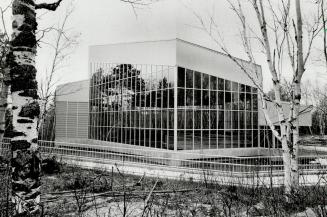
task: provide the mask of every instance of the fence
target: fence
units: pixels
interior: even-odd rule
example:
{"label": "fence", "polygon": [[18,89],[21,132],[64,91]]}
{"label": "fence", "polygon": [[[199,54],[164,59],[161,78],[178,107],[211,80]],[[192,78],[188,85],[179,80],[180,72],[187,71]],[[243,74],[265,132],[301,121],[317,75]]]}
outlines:
{"label": "fence", "polygon": [[[39,140],[39,146],[44,158],[52,156],[56,156],[66,161],[85,167],[108,167],[117,166],[129,173],[141,175],[145,173],[154,176],[160,176],[164,178],[178,178],[180,177],[191,178],[195,180],[202,180],[205,178],[210,178],[225,184],[232,184],[253,185],[254,183],[269,184],[273,183],[276,186],[283,184],[283,174],[284,170],[283,161],[281,156],[254,156],[246,157],[224,156],[213,155],[183,152],[178,152],[155,149],[144,149],[136,147],[131,148],[127,147],[121,147],[114,145],[106,145],[86,144]],[[321,176],[327,175],[327,155],[313,155],[309,156],[299,156],[299,168],[302,180],[302,184],[315,184]],[[2,143],[1,150],[8,150],[10,144]]]}
{"label": "fence", "polygon": [[10,139],[4,138],[0,146],[0,156],[1,160],[0,161],[0,216],[11,216],[10,210],[9,208],[11,204],[10,202],[9,204],[9,200],[11,185],[10,187],[11,181],[11,177],[10,175],[11,169],[6,162],[11,159],[10,144]]}
{"label": "fence", "polygon": [[[115,165],[123,167],[130,173],[141,174],[145,172],[157,176],[176,178],[181,176],[201,180],[208,177],[228,184],[253,184],[253,182],[270,184],[273,180],[274,186],[283,185],[283,174],[284,170],[283,161],[281,156],[257,156],[245,157],[223,156],[198,154],[183,152],[177,152],[155,149],[148,149],[120,147],[113,145],[108,146],[83,144],[63,142],[50,142],[41,140],[39,143],[41,152],[44,154],[60,156],[61,158],[79,163],[84,166],[91,165],[97,167],[109,167]],[[299,156],[299,168],[303,184],[308,184],[316,182],[318,178],[316,175],[323,176],[327,170],[327,155],[313,155],[311,156]]]}

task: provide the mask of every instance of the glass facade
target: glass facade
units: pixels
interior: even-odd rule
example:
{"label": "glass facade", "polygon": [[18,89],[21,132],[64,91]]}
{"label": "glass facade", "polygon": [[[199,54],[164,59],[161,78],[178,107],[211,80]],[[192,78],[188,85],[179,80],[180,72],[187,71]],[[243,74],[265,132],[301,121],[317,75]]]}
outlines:
{"label": "glass facade", "polygon": [[174,149],[173,137],[174,109],[174,86],[173,77],[175,69],[169,66],[147,65],[115,64],[92,64],[92,74],[90,84],[90,104],[89,137],[92,139],[133,145],[166,149]]}
{"label": "glass facade", "polygon": [[[258,102],[257,89],[249,86],[199,72],[179,67],[170,66],[148,65],[114,64],[91,64],[92,73],[90,81],[90,101],[89,134],[90,139],[172,150],[174,149],[174,133],[176,131],[177,150],[190,150],[258,147],[259,142],[258,119]],[[174,132],[174,121],[177,126]]]}
{"label": "glass facade", "polygon": [[178,111],[177,119],[178,125],[178,150],[214,149],[235,148],[258,147],[258,102],[257,89],[249,86],[199,72],[179,67],[177,72],[178,76],[177,80],[178,94],[178,103],[177,107]]}

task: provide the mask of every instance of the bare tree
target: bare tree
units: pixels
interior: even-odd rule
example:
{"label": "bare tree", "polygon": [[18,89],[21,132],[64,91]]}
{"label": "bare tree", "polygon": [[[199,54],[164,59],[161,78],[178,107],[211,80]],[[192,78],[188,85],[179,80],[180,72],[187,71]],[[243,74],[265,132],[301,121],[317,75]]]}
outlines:
{"label": "bare tree", "polygon": [[54,90],[57,83],[59,79],[56,77],[59,71],[64,67],[67,60],[74,51],[75,48],[78,44],[78,38],[80,34],[73,33],[71,28],[67,28],[67,23],[72,14],[74,10],[74,6],[72,5],[67,9],[62,21],[56,28],[52,27],[46,31],[55,31],[55,38],[54,42],[48,42],[42,41],[43,37],[43,33],[39,41],[46,44],[51,48],[49,50],[53,52],[51,62],[49,68],[46,69],[46,74],[45,79],[41,81],[39,89],[39,93],[41,101],[41,107],[40,122],[39,126],[41,125],[44,119],[47,115],[47,112],[52,101],[54,96]]}
{"label": "bare tree", "polygon": [[[240,68],[253,82],[258,88],[262,104],[262,110],[268,124],[274,135],[282,144],[284,168],[284,178],[285,192],[289,193],[299,185],[298,156],[299,128],[299,118],[301,95],[301,82],[312,47],[313,42],[322,28],[320,21],[321,16],[320,12],[315,13],[314,19],[312,23],[306,25],[305,30],[302,19],[301,0],[294,1],[284,0],[278,2],[253,0],[246,2],[238,0],[227,0],[237,18],[240,22],[240,36],[244,51],[247,57],[247,61],[253,64],[258,63],[254,54],[254,43],[259,44],[264,53],[271,77],[275,96],[273,100],[263,91],[263,87],[258,78],[258,72],[256,67],[248,69],[239,59],[232,56],[224,41],[222,34],[219,27],[216,23],[214,17],[210,16],[208,23],[199,14],[195,14],[201,24],[201,29],[208,33],[218,46],[231,60],[237,64]],[[291,94],[290,113],[286,114],[283,109],[281,95],[281,80],[287,64],[291,65],[292,69]],[[267,102],[273,103],[277,111],[279,123],[280,133],[276,130],[275,125],[271,122],[267,109]],[[308,37],[306,41],[307,46],[305,51],[303,44],[303,30],[307,33]],[[256,28],[249,21],[252,14],[256,20]],[[244,13],[244,6],[250,7],[253,11]],[[292,8],[295,13],[290,13]],[[320,6],[316,3],[316,7]]]}

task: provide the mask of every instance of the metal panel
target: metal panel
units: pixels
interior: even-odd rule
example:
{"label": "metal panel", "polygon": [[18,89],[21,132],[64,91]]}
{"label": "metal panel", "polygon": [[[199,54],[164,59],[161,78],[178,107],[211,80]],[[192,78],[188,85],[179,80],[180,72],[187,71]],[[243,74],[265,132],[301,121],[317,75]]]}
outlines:
{"label": "metal panel", "polygon": [[56,101],[56,138],[75,138],[88,139],[88,122],[89,106],[87,102],[76,102],[60,101]]}

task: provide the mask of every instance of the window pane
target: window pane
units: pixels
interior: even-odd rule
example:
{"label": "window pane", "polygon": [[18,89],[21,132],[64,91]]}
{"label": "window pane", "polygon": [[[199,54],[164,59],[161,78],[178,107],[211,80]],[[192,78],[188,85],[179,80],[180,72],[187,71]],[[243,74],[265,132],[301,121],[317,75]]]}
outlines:
{"label": "window pane", "polygon": [[239,106],[239,110],[244,110],[245,108],[245,93],[240,93]]}
{"label": "window pane", "polygon": [[238,125],[238,121],[239,117],[238,116],[238,112],[237,111],[233,111],[232,114],[232,129],[238,129],[239,128]]}
{"label": "window pane", "polygon": [[241,129],[245,129],[245,124],[244,126],[245,121],[244,116],[245,118],[244,112],[242,111],[240,112],[239,113],[239,128]]}
{"label": "window pane", "polygon": [[203,90],[202,93],[202,106],[204,107],[208,107],[209,105],[209,91],[207,90]]}
{"label": "window pane", "polygon": [[257,94],[253,94],[252,96],[253,106],[253,111],[257,111],[258,109],[258,95]]}
{"label": "window pane", "polygon": [[202,128],[205,129],[209,129],[209,110],[203,110],[202,113]]}
{"label": "window pane", "polygon": [[237,130],[233,130],[232,133],[232,140],[233,148],[238,148],[239,146],[239,131]]}
{"label": "window pane", "polygon": [[258,113],[257,112],[253,112],[253,129],[257,129],[258,127]]}
{"label": "window pane", "polygon": [[194,128],[197,129],[201,129],[201,111],[197,110],[195,110],[194,113]]}
{"label": "window pane", "polygon": [[169,108],[174,108],[174,90],[173,89],[169,89]]}
{"label": "window pane", "polygon": [[210,108],[217,108],[217,92],[215,91],[210,91]]}
{"label": "window pane", "polygon": [[185,69],[180,67],[178,67],[178,79],[177,77],[178,81],[178,87],[185,87]]}
{"label": "window pane", "polygon": [[217,117],[217,111],[215,110],[210,110],[210,129],[217,129],[217,122],[218,124]]}
{"label": "window pane", "polygon": [[218,124],[218,128],[220,129],[224,129],[224,117],[225,119],[224,112],[223,111],[219,111]]}
{"label": "window pane", "polygon": [[193,110],[186,110],[186,129],[193,129]]}
{"label": "window pane", "polygon": [[234,110],[238,110],[239,104],[239,102],[237,101],[239,101],[238,97],[239,99],[239,94],[237,92],[233,92],[233,102],[232,109]]}
{"label": "window pane", "polygon": [[196,150],[201,149],[201,130],[195,130],[194,133],[194,149]]}
{"label": "window pane", "polygon": [[193,90],[191,89],[187,89],[186,92],[186,106],[193,106]]}
{"label": "window pane", "polygon": [[231,81],[227,80],[225,80],[225,90],[227,91],[231,91]]}
{"label": "window pane", "polygon": [[252,139],[252,130],[247,130],[246,133],[246,147],[252,147],[253,144]]}
{"label": "window pane", "polygon": [[203,79],[202,84],[203,84],[202,88],[205,89],[209,89],[209,75],[202,73],[202,77]]}
{"label": "window pane", "polygon": [[177,149],[180,150],[184,150],[185,140],[184,142],[184,137],[185,135],[184,130],[178,130],[177,135]]}
{"label": "window pane", "polygon": [[184,89],[180,89],[179,87],[178,92],[178,106],[185,106],[185,100],[184,102],[185,98],[185,93]]}
{"label": "window pane", "polygon": [[233,107],[231,106],[232,104],[232,97],[231,92],[225,92],[225,109],[229,110]]}
{"label": "window pane", "polygon": [[246,112],[246,128],[248,129],[252,129],[253,125],[252,127],[252,112]]}
{"label": "window pane", "polygon": [[225,143],[225,139],[224,130],[218,130],[218,147],[219,149],[223,149],[225,146],[224,141]]}
{"label": "window pane", "polygon": [[210,76],[210,89],[213,90],[217,90],[217,78],[213,76]]}
{"label": "window pane", "polygon": [[225,106],[224,101],[224,92],[220,91],[218,93],[218,103],[219,109],[224,109],[224,104]]}
{"label": "window pane", "polygon": [[246,94],[246,110],[251,110],[252,109],[252,105],[251,94],[247,93]]}
{"label": "window pane", "polygon": [[251,86],[246,85],[246,92],[251,93]]}
{"label": "window pane", "polygon": [[232,148],[232,131],[228,130],[226,130],[225,133],[225,148]]}
{"label": "window pane", "polygon": [[177,124],[178,129],[184,129],[185,117],[185,111],[183,110],[178,110],[178,117],[177,122],[178,126]]}
{"label": "window pane", "polygon": [[194,88],[201,89],[201,73],[200,72],[194,71]]}
{"label": "window pane", "polygon": [[232,91],[237,92],[238,92],[238,83],[236,82],[232,82]]}
{"label": "window pane", "polygon": [[194,106],[201,106],[201,90],[194,90]]}
{"label": "window pane", "polygon": [[245,85],[244,84],[240,84],[240,92],[245,92]]}
{"label": "window pane", "polygon": [[217,135],[218,131],[216,130],[211,130],[210,133],[210,149],[217,149]]}
{"label": "window pane", "polygon": [[188,69],[186,71],[186,87],[189,88],[193,88],[193,71]]}
{"label": "window pane", "polygon": [[192,150],[193,148],[193,131],[191,130],[187,130],[185,131],[186,133],[186,139],[185,143],[186,147],[186,150]]}
{"label": "window pane", "polygon": [[224,90],[224,79],[218,78],[218,90]]}
{"label": "window pane", "polygon": [[202,133],[203,131],[202,136],[202,148],[205,149],[209,149],[209,145],[210,131],[208,130],[203,130]]}
{"label": "window pane", "polygon": [[169,110],[169,128],[172,129],[174,128],[174,111],[173,110]]}

